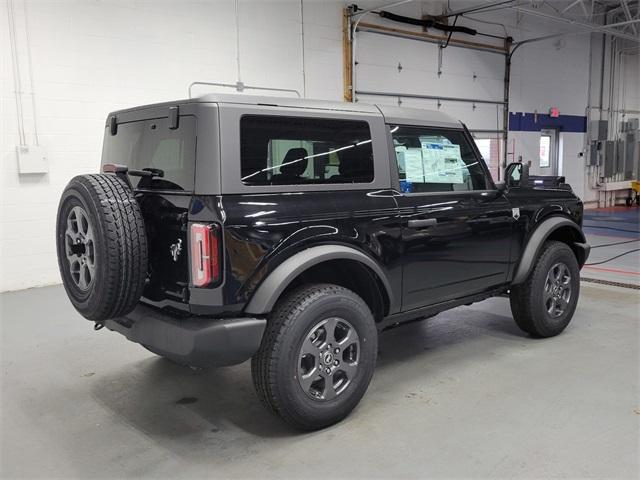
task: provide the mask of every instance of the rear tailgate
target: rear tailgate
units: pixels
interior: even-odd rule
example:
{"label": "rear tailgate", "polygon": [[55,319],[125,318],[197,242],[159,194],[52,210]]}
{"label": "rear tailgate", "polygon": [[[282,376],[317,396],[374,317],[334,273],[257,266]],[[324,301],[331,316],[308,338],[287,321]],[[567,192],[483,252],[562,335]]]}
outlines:
{"label": "rear tailgate", "polygon": [[167,117],[138,119],[115,124],[107,121],[102,154],[102,164],[114,163],[127,166],[131,170],[153,169],[157,176],[129,176],[144,217],[149,247],[149,278],[142,297],[145,301],[161,306],[170,306],[188,311],[189,283],[188,242],[187,227],[189,207],[193,196],[195,180],[196,133],[196,116],[185,115],[174,118]]}

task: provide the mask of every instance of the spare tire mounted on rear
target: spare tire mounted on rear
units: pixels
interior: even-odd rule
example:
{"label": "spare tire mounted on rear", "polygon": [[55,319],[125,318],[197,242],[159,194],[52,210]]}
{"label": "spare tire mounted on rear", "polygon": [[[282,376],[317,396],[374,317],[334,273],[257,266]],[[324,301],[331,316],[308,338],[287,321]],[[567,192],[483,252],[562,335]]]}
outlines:
{"label": "spare tire mounted on rear", "polygon": [[75,308],[87,319],[99,322],[129,313],[135,306],[142,295],[147,271],[147,240],[142,213],[132,191],[125,181],[112,174],[78,175],[71,180],[63,192],[58,209],[56,234],[57,252],[59,267],[65,289]]}

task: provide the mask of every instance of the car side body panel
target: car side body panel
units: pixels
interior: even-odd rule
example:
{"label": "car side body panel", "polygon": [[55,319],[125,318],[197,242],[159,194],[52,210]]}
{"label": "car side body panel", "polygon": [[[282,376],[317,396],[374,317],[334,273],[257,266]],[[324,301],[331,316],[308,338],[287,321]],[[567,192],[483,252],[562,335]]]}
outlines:
{"label": "car side body panel", "polygon": [[376,261],[355,248],[350,246],[331,244],[326,244],[308,248],[290,257],[271,272],[256,290],[245,309],[248,314],[265,314],[271,311],[283,292],[295,278],[313,266],[326,261],[337,260],[352,260],[361,263],[373,271],[384,287],[386,294],[389,298],[391,305],[396,305],[392,287],[388,281],[385,273]]}
{"label": "car side body panel", "polygon": [[[288,194],[236,195],[225,196],[223,201],[226,260],[225,298],[231,303],[246,305],[246,312],[267,314],[277,297],[277,293],[283,291],[296,275],[321,262],[339,259],[347,259],[359,261],[375,273],[387,291],[392,311],[399,309],[401,296],[401,267],[398,254],[399,222],[396,202],[390,191],[361,191],[341,192],[339,197],[333,192],[306,192],[292,196]],[[265,293],[272,290],[274,294]]]}
{"label": "car side body panel", "polygon": [[[540,245],[556,230],[560,228],[570,228],[576,232],[576,236],[572,241],[584,243],[585,239],[581,230],[583,211],[583,205],[581,201],[572,191],[563,189],[537,188],[523,188],[517,187],[508,189],[505,195],[511,204],[512,210],[519,218],[514,222],[510,260],[511,267],[507,282],[522,281],[523,270],[526,277],[531,265],[528,261],[524,264],[521,260],[527,249],[537,252]],[[558,217],[570,223],[546,223],[541,232],[547,232],[544,236],[539,234],[532,236],[547,220]],[[588,255],[588,250],[585,257],[578,259],[581,267]],[[524,270],[518,269],[522,266]]]}

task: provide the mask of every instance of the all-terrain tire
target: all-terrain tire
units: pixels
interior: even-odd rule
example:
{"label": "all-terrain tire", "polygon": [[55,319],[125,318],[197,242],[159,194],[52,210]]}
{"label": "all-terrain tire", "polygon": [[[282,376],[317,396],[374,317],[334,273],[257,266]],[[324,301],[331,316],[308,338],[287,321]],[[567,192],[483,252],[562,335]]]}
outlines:
{"label": "all-terrain tire", "polygon": [[[535,265],[524,283],[512,287],[510,294],[510,304],[512,313],[518,327],[525,332],[537,337],[552,337],[562,332],[570,322],[577,306],[580,287],[580,271],[575,255],[569,246],[559,241],[548,241],[543,244]],[[548,295],[553,291],[554,283],[549,281],[561,270],[566,273],[558,284],[555,291],[559,300],[554,304],[555,300]],[[559,305],[559,309],[554,309],[553,305]],[[567,286],[570,290],[568,295],[566,290]],[[560,314],[560,306],[564,307]]]}
{"label": "all-terrain tire", "polygon": [[57,217],[56,238],[58,262],[64,286],[70,300],[79,313],[86,318],[97,322],[127,314],[132,311],[142,294],[147,274],[147,240],[143,218],[138,204],[129,186],[117,176],[108,174],[91,174],[74,177],[65,188],[60,200]]}
{"label": "all-terrain tire", "polygon": [[[377,357],[377,331],[373,316],[366,303],[352,291],[333,284],[314,284],[298,288],[279,301],[269,318],[260,349],[252,359],[252,375],[255,388],[260,399],[270,410],[298,429],[305,430],[314,430],[323,428],[338,422],[347,416],[359,402],[366,391],[372,377]],[[359,340],[358,350],[357,369],[343,391],[332,398],[313,398],[302,386],[299,380],[300,354],[304,342],[309,341],[311,331],[328,319],[345,319]],[[321,370],[331,367],[332,363],[325,365],[321,363]],[[339,329],[345,325],[336,320]],[[340,375],[339,366],[333,378]],[[333,353],[333,348],[329,348],[329,353]],[[328,384],[324,388],[334,388]],[[341,344],[335,342],[333,347]],[[326,356],[324,349],[321,354]]]}

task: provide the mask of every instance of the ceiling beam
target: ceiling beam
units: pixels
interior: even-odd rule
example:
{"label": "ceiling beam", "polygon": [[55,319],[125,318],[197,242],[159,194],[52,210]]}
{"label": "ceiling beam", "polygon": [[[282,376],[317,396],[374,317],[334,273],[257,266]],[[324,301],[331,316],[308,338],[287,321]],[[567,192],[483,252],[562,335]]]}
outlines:
{"label": "ceiling beam", "polygon": [[[626,16],[628,20],[632,20],[633,19],[632,15],[626,0],[621,0],[621,5]],[[633,30],[634,34],[638,35],[638,32],[635,25],[631,23],[631,27]]]}
{"label": "ceiling beam", "polygon": [[443,15],[437,17],[440,18],[446,18],[458,15],[467,14],[465,13],[481,12],[481,11],[489,8],[503,5],[508,6],[508,4],[515,2],[517,0],[503,0],[499,1],[493,1],[472,7],[468,7],[461,9],[453,11],[448,12]]}
{"label": "ceiling beam", "polygon": [[640,23],[640,19],[629,20],[604,26],[589,23],[589,24],[580,22],[550,14],[517,6],[510,6],[509,8],[525,14],[536,16],[560,23],[595,32],[603,33],[635,42],[640,42],[640,37],[631,35],[615,29],[614,27],[630,24]]}
{"label": "ceiling beam", "polygon": [[565,13],[579,3],[582,3],[582,0],[576,0],[570,4],[565,8],[563,9],[561,13],[563,14]]}
{"label": "ceiling beam", "polygon": [[590,16],[588,11],[585,5],[584,1],[581,0],[580,5],[585,15],[585,18],[590,19]]}

